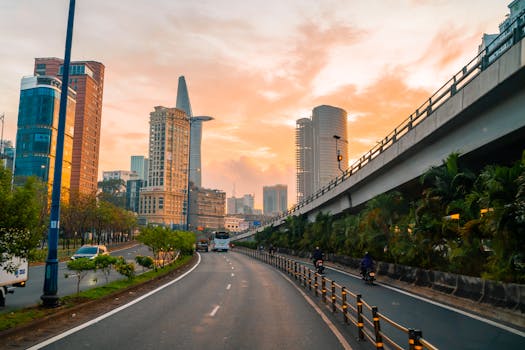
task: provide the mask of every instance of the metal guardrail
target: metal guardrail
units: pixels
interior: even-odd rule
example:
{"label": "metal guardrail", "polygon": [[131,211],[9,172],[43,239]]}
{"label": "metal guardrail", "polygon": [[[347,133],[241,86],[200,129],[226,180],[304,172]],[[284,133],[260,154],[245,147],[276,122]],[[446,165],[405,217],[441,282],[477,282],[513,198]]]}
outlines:
{"label": "metal guardrail", "polygon": [[312,202],[337,186],[354,174],[362,168],[373,159],[390,147],[406,134],[430,115],[436,108],[443,104],[452,97],[513,46],[525,37],[525,10],[512,22],[506,30],[494,39],[491,43],[434,93],[406,119],[401,123],[383,139],[377,143],[374,147],[363,155],[341,174],[335,178],[329,183],[310,196],[279,215],[263,223],[262,227],[281,221],[301,208]]}
{"label": "metal guardrail", "polygon": [[[242,253],[271,265],[292,277],[299,285],[313,294],[316,298],[320,298],[325,307],[335,314],[340,314],[346,324],[355,326],[358,339],[364,341],[368,340],[378,349],[399,349],[419,350],[422,349],[435,350],[439,349],[423,338],[421,330],[408,328],[396,322],[379,312],[378,307],[369,305],[361,294],[354,293],[345,287],[298,262],[280,255],[270,254],[268,252],[241,247],[234,248]],[[405,333],[407,341],[406,348],[392,340],[392,334],[386,334],[381,328],[381,322],[388,324],[395,330]]]}

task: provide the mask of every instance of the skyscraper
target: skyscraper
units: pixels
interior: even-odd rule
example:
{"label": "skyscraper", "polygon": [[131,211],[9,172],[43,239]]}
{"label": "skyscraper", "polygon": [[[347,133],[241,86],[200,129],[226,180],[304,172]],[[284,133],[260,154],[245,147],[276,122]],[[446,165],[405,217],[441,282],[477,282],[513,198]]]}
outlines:
{"label": "skyscraper", "polygon": [[302,118],[296,121],[296,175],[297,203],[298,203],[312,195],[314,192],[313,171],[314,173],[313,162],[313,137],[312,120],[309,118]]}
{"label": "skyscraper", "polygon": [[177,98],[176,103],[176,108],[183,110],[191,121],[190,154],[190,165],[189,173],[190,171],[189,179],[195,186],[200,187],[202,186],[201,181],[201,151],[202,129],[202,122],[214,119],[209,116],[193,116],[186,82],[184,76],[180,76],[178,82]]}
{"label": "skyscraper", "polygon": [[[340,174],[337,158],[337,146],[342,156],[342,162],[348,162],[347,131],[347,115],[346,111],[340,108],[326,105],[321,105],[313,109],[312,117],[313,131],[313,142],[314,150],[313,154],[314,166],[314,191],[316,191],[324,186]],[[334,139],[334,135],[340,138],[338,142]],[[347,169],[346,165],[341,164],[342,169]]]}
{"label": "skyscraper", "polygon": [[147,186],[141,189],[139,203],[139,215],[150,223],[172,226],[184,227],[186,223],[186,212],[188,176],[189,156],[189,137],[190,131],[188,119],[185,112],[179,109],[156,106],[154,111],[150,113],[149,171],[148,172]]}
{"label": "skyscraper", "polygon": [[254,214],[254,194],[246,194],[242,197],[238,198],[234,196],[227,199],[227,214]]}
{"label": "skyscraper", "polygon": [[202,187],[202,183],[201,160],[201,151],[202,129],[202,122],[212,120],[213,118],[209,116],[198,116],[191,118],[191,130],[190,153],[190,180],[194,185],[198,187]]}
{"label": "skyscraper", "polygon": [[[347,112],[340,108],[326,105],[322,105],[314,108],[312,112],[312,118],[303,118],[296,121],[296,143],[297,197],[298,202],[302,201],[324,186],[336,177],[341,174],[341,170],[345,170],[348,165],[347,128]],[[341,155],[341,162],[338,161],[338,155]]]}
{"label": "skyscraper", "polygon": [[280,184],[273,186],[263,186],[263,210],[265,215],[273,216],[278,214],[283,211],[287,210],[287,186],[285,185]]}
{"label": "skyscraper", "polygon": [[[96,193],[97,189],[100,139],[104,75],[105,68],[103,64],[95,61],[76,61],[70,63],[70,70],[69,87],[77,92],[75,113],[71,181],[71,194],[82,193],[87,194]],[[34,74],[62,77],[63,59],[53,58],[35,58]]]}
{"label": "skyscraper", "polygon": [[[62,83],[58,78],[50,76],[32,76],[22,78],[20,97],[16,142],[15,177],[15,183],[22,182],[24,177],[31,176],[37,176],[48,185],[48,191],[50,195],[53,183],[58,130],[59,110],[61,90]],[[69,193],[72,162],[75,104],[76,93],[70,88],[68,92],[68,99],[65,126],[64,145],[62,169],[62,183],[63,193],[66,199]]]}
{"label": "skyscraper", "polygon": [[148,161],[147,157],[142,156],[134,155],[136,156],[131,156],[131,159],[130,170],[136,172],[138,176],[138,179],[143,180],[147,179]]}

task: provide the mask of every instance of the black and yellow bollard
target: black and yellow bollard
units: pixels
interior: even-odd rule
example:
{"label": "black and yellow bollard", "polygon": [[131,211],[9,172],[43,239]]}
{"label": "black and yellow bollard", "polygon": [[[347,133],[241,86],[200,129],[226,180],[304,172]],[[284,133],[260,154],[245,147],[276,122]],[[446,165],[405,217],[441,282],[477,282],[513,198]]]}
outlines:
{"label": "black and yellow bollard", "polygon": [[347,311],[348,313],[347,296],[346,287],[343,286],[342,289],[341,293],[342,303],[341,301],[342,306],[342,310],[345,324],[348,324],[348,318]]}
{"label": "black and yellow bollard", "polygon": [[315,273],[314,278],[314,287],[316,298],[318,295],[318,275],[319,274]]}
{"label": "black and yellow bollard", "polygon": [[322,299],[323,303],[326,303],[326,291],[327,293],[326,284],[326,280],[324,276],[322,276],[321,279],[321,285]]}
{"label": "black and yellow bollard", "polygon": [[422,336],[422,331],[419,330],[409,329],[408,336],[409,334],[409,349],[412,350],[422,350],[423,348],[422,343],[421,345],[420,340]]}
{"label": "black and yellow bollard", "polygon": [[359,294],[357,295],[356,296],[357,318],[358,334],[358,339],[362,341],[364,340],[364,332],[363,330],[364,326],[364,322],[362,312],[363,303],[361,299],[363,297]]}
{"label": "black and yellow bollard", "polygon": [[332,280],[331,283],[331,293],[332,311],[334,313],[336,313],[336,296],[335,292],[336,288],[335,285],[335,281]]}
{"label": "black and yellow bollard", "polygon": [[379,318],[378,312],[378,308],[374,305],[372,308],[372,313],[374,326],[374,330],[376,341],[376,349],[384,349],[381,332]]}
{"label": "black and yellow bollard", "polygon": [[311,271],[312,270],[308,269],[308,287],[311,292],[312,286],[312,284]]}

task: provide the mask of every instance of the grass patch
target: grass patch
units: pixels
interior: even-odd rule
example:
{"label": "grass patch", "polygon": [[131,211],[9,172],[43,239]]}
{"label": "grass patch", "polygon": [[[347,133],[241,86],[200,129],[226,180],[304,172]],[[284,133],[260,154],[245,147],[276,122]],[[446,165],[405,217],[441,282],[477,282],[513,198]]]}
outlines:
{"label": "grass patch", "polygon": [[[163,276],[173,271],[189,262],[192,257],[187,255],[181,257],[171,264],[159,269],[156,271],[152,270],[136,276],[132,281],[126,278],[108,283],[108,284],[83,291],[77,294],[62,297],[60,300],[63,307],[71,307],[86,301],[99,299],[130,287],[142,284],[155,278]],[[0,314],[0,331],[2,331],[31,322],[32,321],[54,313],[58,309],[48,309],[40,307],[32,307],[16,310],[8,313]]]}

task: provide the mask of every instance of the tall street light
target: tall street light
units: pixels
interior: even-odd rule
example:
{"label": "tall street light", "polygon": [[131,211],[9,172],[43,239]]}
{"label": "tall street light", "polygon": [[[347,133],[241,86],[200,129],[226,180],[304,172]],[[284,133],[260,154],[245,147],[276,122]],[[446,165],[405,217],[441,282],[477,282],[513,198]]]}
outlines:
{"label": "tall street light", "polygon": [[188,116],[189,131],[188,144],[188,158],[187,179],[187,195],[186,202],[187,200],[186,207],[186,231],[190,231],[189,219],[190,221],[190,184],[191,186],[190,176],[191,168],[190,170],[191,156],[191,135],[192,121],[193,117],[192,116]]}
{"label": "tall street light", "polygon": [[69,9],[65,50],[65,54],[63,66],[63,72],[61,90],[59,115],[54,176],[53,182],[50,218],[50,225],[48,235],[48,253],[45,268],[45,275],[42,299],[44,307],[54,307],[58,306],[59,302],[57,282],[58,278],[58,260],[57,256],[60,214],[60,198],[64,140],[68,94],[70,58],[75,7],[75,0],[70,0]]}
{"label": "tall street light", "polygon": [[[343,157],[340,150],[339,151],[338,142],[341,138],[341,137],[337,135],[333,135],[334,140],[335,138],[336,146],[336,154],[338,163],[338,167],[340,171],[344,174],[344,170],[342,170],[341,166],[341,162],[343,159]],[[341,141],[345,141],[345,142],[347,141],[343,140]]]}
{"label": "tall street light", "polygon": [[[1,116],[0,114],[0,119],[2,123],[1,133],[0,140],[0,156],[3,156],[4,150],[4,142],[3,138],[4,126],[5,115],[4,112]],[[2,159],[1,157],[0,159]]]}

